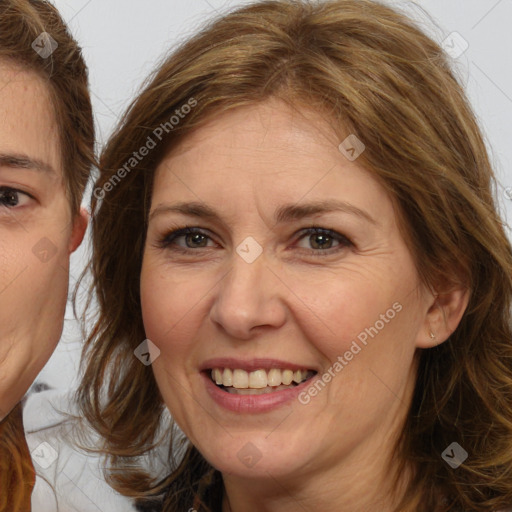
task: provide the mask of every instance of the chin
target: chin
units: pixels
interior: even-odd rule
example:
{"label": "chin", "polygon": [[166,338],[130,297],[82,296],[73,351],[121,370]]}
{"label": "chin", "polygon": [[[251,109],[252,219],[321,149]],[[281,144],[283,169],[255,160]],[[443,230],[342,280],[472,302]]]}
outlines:
{"label": "chin", "polygon": [[[207,449],[203,450],[198,446],[199,450],[210,464],[222,473],[236,477],[256,479],[281,478],[287,477],[306,464],[305,459],[296,457],[298,452],[286,444],[286,440],[283,439],[279,449],[264,442],[265,433],[262,437],[262,441],[251,441],[250,436],[245,439],[240,438],[236,440],[232,438],[216,446],[209,445]],[[226,449],[227,442],[231,448]]]}

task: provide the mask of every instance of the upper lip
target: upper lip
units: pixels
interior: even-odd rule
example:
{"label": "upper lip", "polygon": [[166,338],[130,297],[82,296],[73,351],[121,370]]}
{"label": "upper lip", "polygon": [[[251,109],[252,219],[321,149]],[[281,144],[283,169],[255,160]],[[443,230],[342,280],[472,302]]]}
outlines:
{"label": "upper lip", "polygon": [[218,358],[210,359],[202,363],[200,366],[200,371],[210,370],[216,368],[242,369],[248,372],[264,369],[270,369],[275,368],[279,369],[300,370],[310,370],[317,371],[317,369],[307,364],[299,364],[276,359],[264,358],[257,358],[248,360],[244,360],[228,357]]}

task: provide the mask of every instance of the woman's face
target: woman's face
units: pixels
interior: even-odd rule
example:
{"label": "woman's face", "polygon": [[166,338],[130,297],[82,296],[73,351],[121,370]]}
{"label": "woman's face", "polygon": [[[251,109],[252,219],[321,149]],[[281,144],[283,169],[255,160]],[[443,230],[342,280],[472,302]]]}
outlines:
{"label": "woman's face", "polygon": [[415,350],[429,339],[428,313],[434,297],[421,285],[412,258],[398,228],[392,202],[380,184],[354,160],[347,159],[338,148],[340,141],[327,122],[315,113],[293,111],[276,99],[220,115],[186,139],[160,163],[156,173],[141,278],[142,313],[147,337],[161,350],[152,365],[163,399],[183,431],[213,465],[233,477],[296,477],[351,461],[350,478],[381,463],[406,414],[415,380]]}
{"label": "woman's face", "polygon": [[35,75],[0,61],[0,198],[0,419],[6,416],[20,400],[50,356],[61,334],[67,296],[69,271],[69,254],[80,244],[86,223],[84,214],[72,221],[68,199],[66,195],[57,127],[48,92],[42,80]]}

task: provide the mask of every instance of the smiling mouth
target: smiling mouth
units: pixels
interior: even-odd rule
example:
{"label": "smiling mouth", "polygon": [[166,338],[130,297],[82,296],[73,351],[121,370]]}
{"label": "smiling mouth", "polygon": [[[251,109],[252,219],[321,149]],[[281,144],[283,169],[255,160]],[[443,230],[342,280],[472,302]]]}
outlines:
{"label": "smiling mouth", "polygon": [[247,395],[256,395],[270,393],[292,388],[312,378],[317,372],[313,370],[299,370],[281,369],[273,368],[268,370],[262,369],[249,372],[241,369],[219,368],[209,370],[211,380],[220,388],[225,391],[232,394]]}

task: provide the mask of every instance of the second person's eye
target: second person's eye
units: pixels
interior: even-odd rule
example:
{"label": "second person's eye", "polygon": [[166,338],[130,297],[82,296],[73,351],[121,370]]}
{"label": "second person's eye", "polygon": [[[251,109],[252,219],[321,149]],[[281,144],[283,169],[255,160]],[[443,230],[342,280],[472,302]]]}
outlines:
{"label": "second person's eye", "polygon": [[0,189],[0,205],[10,209],[27,205],[32,198],[30,195],[17,189],[9,187],[1,186]]}

